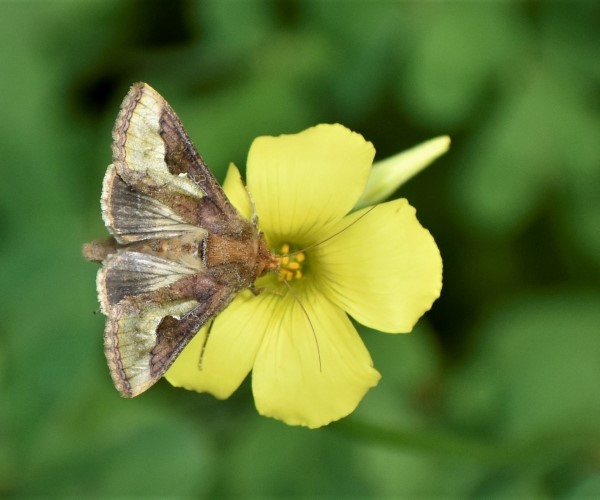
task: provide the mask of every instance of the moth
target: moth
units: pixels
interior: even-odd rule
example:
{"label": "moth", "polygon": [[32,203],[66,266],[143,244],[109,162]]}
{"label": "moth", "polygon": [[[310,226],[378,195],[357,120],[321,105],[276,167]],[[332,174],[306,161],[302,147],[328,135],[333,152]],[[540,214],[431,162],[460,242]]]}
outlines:
{"label": "moth", "polygon": [[247,221],[234,207],[196,150],[178,117],[166,101],[146,83],[137,83],[131,87],[122,104],[112,132],[112,161],[104,177],[101,199],[102,218],[112,237],[108,240],[94,241],[83,246],[84,258],[102,263],[96,282],[101,312],[107,316],[104,334],[104,350],[114,385],[123,397],[133,397],[148,389],[162,376],[197,332],[227,306],[240,291],[252,287],[257,278],[279,267],[278,259],[271,252],[255,218]]}

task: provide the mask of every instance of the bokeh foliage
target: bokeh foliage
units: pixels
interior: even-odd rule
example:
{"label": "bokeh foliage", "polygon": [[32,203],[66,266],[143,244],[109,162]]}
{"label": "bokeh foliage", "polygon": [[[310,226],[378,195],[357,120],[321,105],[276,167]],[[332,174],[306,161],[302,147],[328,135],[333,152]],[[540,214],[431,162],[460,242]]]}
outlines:
{"label": "bokeh foliage", "polygon": [[[600,7],[594,2],[206,1],[4,1],[0,3],[1,133],[0,234],[1,289],[0,342],[0,495],[281,496],[586,498],[600,496],[600,69]],[[134,81],[148,81],[172,103],[208,164],[221,179],[230,160],[243,167],[250,142],[258,135],[290,133],[320,122],[340,122],[372,140],[380,159],[436,135],[450,134],[454,141],[449,154],[401,189],[437,240],[445,262],[445,286],[438,302],[410,336],[392,336],[361,330],[383,379],[350,418],[319,431],[291,428],[255,414],[248,382],[227,402],[160,384],[131,402],[117,397],[104,364],[101,335],[104,317],[95,313],[94,267],[80,258],[81,243],[105,235],[99,214],[100,181],[110,158],[110,131],[121,99]]]}

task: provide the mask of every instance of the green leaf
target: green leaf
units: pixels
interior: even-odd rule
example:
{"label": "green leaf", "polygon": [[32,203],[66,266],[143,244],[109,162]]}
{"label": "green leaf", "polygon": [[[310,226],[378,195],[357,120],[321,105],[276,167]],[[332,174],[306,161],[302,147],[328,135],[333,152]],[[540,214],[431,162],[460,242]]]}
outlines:
{"label": "green leaf", "polygon": [[410,40],[413,44],[400,77],[395,82],[399,99],[420,121],[447,130],[460,124],[475,113],[485,91],[485,87],[500,67],[513,57],[517,47],[526,42],[513,5],[506,3],[431,3],[415,11],[414,21],[418,31]]}
{"label": "green leaf", "polygon": [[530,295],[521,297],[495,312],[481,327],[471,362],[458,372],[451,386],[449,404],[456,423],[462,425],[479,422],[479,426],[495,433],[500,437],[513,439],[547,437],[578,440],[590,435],[598,438],[600,415],[600,401],[598,394],[600,339],[598,328],[600,321],[600,295],[591,293],[565,293],[545,296]]}
{"label": "green leaf", "polygon": [[600,163],[600,151],[595,145],[600,132],[600,121],[587,110],[588,94],[578,78],[545,71],[530,75],[528,82],[513,89],[482,131],[478,141],[473,141],[464,160],[464,167],[457,177],[456,188],[458,200],[463,206],[465,216],[479,227],[497,235],[504,235],[520,228],[527,223],[538,206],[552,192],[570,193],[573,187],[586,184],[597,170],[596,166]]}

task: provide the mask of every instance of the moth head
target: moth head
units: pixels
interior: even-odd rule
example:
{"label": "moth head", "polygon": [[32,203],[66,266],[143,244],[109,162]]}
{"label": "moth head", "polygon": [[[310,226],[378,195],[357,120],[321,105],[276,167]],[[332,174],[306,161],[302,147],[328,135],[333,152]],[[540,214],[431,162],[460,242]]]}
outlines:
{"label": "moth head", "polygon": [[257,256],[258,267],[257,268],[257,277],[262,276],[269,272],[278,270],[280,265],[279,259],[273,254],[268,245],[262,232],[261,232],[258,239]]}

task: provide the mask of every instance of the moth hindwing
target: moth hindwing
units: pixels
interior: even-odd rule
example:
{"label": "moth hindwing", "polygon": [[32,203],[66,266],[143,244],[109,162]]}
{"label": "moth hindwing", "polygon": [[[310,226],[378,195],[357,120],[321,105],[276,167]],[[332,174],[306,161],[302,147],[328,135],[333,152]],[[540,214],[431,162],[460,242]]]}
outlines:
{"label": "moth hindwing", "polygon": [[113,160],[105,175],[101,198],[102,218],[113,238],[84,245],[84,257],[103,264],[97,276],[97,289],[102,313],[107,316],[104,337],[104,350],[114,385],[123,396],[133,397],[148,389],[165,373],[178,355],[200,328],[226,307],[241,290],[251,286],[258,277],[279,266],[255,223],[244,219],[233,206],[191,142],[179,119],[167,102],[146,83],[138,83],[132,87],[122,103],[113,131]]}

